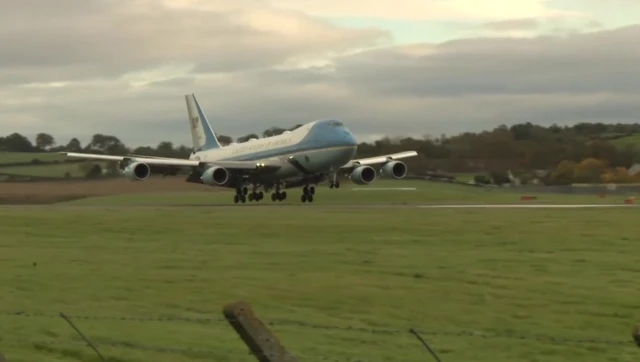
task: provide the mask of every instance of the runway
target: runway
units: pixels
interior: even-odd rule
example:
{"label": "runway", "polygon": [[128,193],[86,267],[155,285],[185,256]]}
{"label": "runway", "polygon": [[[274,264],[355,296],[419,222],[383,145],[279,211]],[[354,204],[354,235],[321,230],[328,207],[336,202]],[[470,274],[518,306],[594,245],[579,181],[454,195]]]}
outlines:
{"label": "runway", "polygon": [[622,208],[636,207],[639,205],[631,204],[486,204],[482,205],[417,205],[418,208],[464,208],[468,209],[475,208],[617,208],[624,207]]}
{"label": "runway", "polygon": [[636,208],[640,205],[634,204],[433,204],[423,205],[401,204],[286,204],[269,203],[225,204],[217,203],[219,204],[185,204],[163,205],[67,205],[63,204],[29,205],[0,205],[0,209],[100,209],[104,210],[140,208],[153,208],[157,209],[162,208],[168,209],[175,208],[209,209],[220,208],[244,208],[261,209],[284,208],[337,209],[369,209],[373,208],[380,209],[485,209],[587,209],[610,208]]}

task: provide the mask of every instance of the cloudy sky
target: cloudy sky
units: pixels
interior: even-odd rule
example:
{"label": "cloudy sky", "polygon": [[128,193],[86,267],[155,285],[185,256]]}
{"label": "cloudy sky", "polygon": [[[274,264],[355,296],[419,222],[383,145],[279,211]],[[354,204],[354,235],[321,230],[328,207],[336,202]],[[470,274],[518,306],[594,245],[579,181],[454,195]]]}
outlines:
{"label": "cloudy sky", "polygon": [[629,122],[640,121],[640,0],[197,0],[0,0],[0,133],[20,132],[32,138],[38,131],[53,133],[61,144],[77,135],[84,144],[93,133],[115,134],[129,145],[154,145],[163,140],[190,145],[184,94],[195,92],[216,132],[237,137],[273,126],[287,126],[323,118],[341,118],[362,141],[383,135],[437,135],[489,129],[501,124],[524,122],[571,124],[580,121]]}

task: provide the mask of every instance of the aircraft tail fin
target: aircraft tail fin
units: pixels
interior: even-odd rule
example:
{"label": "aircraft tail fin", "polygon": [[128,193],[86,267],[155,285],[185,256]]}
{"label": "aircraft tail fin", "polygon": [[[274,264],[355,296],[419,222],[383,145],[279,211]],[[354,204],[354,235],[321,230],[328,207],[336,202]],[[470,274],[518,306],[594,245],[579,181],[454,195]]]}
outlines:
{"label": "aircraft tail fin", "polygon": [[185,95],[193,143],[193,148],[194,152],[212,149],[221,148],[221,146],[199,104],[194,94]]}

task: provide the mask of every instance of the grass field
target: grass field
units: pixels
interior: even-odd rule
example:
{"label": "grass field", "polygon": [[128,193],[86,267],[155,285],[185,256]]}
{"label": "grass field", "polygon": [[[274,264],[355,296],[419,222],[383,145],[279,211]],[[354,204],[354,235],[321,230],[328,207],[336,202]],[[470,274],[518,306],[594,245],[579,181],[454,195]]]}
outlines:
{"label": "grass field", "polygon": [[622,138],[610,141],[614,145],[621,148],[627,146],[635,146],[636,148],[640,148],[640,134],[634,134]]}
{"label": "grass field", "polygon": [[[223,304],[246,299],[265,321],[281,321],[271,326],[285,345],[303,361],[423,361],[431,359],[413,336],[406,332],[410,327],[439,333],[424,335],[445,361],[505,362],[520,361],[638,361],[640,349],[628,343],[631,329],[640,319],[636,308],[640,294],[636,281],[639,270],[636,209],[512,210],[426,210],[402,208],[260,207],[166,207],[159,200],[177,205],[177,197],[131,196],[127,199],[116,197],[78,201],[61,206],[0,208],[0,293],[0,349],[12,362],[53,361],[100,361],[92,351],[83,346],[73,330],[56,313],[102,317],[169,317],[220,318]],[[109,360],[127,362],[254,361],[238,337],[225,323],[138,321],[95,318],[75,321]],[[345,188],[338,190],[321,189],[318,199],[329,198],[356,203],[375,199],[373,192],[355,192]],[[377,203],[389,203],[418,194],[431,201],[441,197],[425,191],[380,191]],[[540,342],[534,335],[574,340],[594,338],[619,342],[623,345]],[[400,330],[390,334],[345,329],[349,326]],[[139,349],[140,345],[181,349],[171,354]],[[489,338],[450,335],[465,330],[496,336]],[[7,315],[17,311],[46,313],[52,318]],[[206,356],[184,351],[187,347],[211,350]],[[152,207],[134,207],[134,200],[155,203]],[[446,185],[432,184],[430,191],[446,192]],[[459,191],[458,200],[479,201]],[[205,203],[195,196],[180,203]],[[454,203],[453,188],[446,199]],[[305,322],[301,326],[280,320]],[[32,345],[33,340],[53,343]],[[328,330],[314,325],[339,327]],[[230,203],[225,192],[221,202]]]}
{"label": "grass field", "polygon": [[[57,153],[19,152],[0,152],[0,174],[24,176],[64,178],[68,172],[70,177],[81,177],[85,175],[87,170],[82,171],[80,167],[80,163],[50,163],[56,161],[60,161],[70,160],[63,155]],[[38,164],[14,165],[17,163],[29,163],[36,158],[45,164]],[[91,163],[102,165],[102,167],[106,167],[106,162],[95,161]]]}
{"label": "grass field", "polygon": [[35,165],[21,166],[0,167],[0,173],[24,176],[53,177],[63,178],[68,171],[70,177],[80,177],[87,174],[80,169],[80,163],[60,163],[58,164]]}
{"label": "grass field", "polygon": [[60,161],[64,160],[65,156],[61,154],[56,153],[40,152],[0,152],[0,165],[10,163],[30,162],[34,159],[38,159],[43,162]]}

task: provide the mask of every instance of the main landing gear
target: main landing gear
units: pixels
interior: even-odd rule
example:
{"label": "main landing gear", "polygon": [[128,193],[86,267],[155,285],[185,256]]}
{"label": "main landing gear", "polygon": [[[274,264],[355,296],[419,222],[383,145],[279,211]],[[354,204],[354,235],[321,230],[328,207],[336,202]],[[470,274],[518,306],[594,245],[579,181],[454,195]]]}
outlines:
{"label": "main landing gear", "polygon": [[247,196],[248,190],[248,188],[246,187],[241,187],[243,188],[238,187],[237,189],[236,187],[236,193],[234,196],[234,203],[240,203],[238,202],[246,203],[247,199],[246,194]]}
{"label": "main landing gear", "polygon": [[329,182],[329,188],[339,188],[340,186],[340,182],[337,177],[337,172],[332,172],[330,176],[331,176],[331,180]]}
{"label": "main landing gear", "polygon": [[281,201],[285,200],[287,196],[287,192],[285,191],[280,192],[280,185],[276,186],[276,190],[271,195],[271,199],[273,202],[277,201]]}
{"label": "main landing gear", "polygon": [[241,188],[236,188],[236,193],[234,196],[234,203],[238,203],[240,202],[244,203],[248,200],[249,201],[261,201],[264,197],[264,193],[261,191],[256,193],[256,186],[253,187],[253,191],[249,194],[248,189],[246,186]]}
{"label": "main landing gear", "polygon": [[301,196],[301,202],[303,203],[307,202],[312,203],[314,198],[312,197],[315,193],[315,187],[313,186],[304,186],[303,189],[303,193]]}
{"label": "main landing gear", "polygon": [[287,199],[287,192],[285,191],[280,191],[280,183],[277,183],[276,186],[276,192],[275,190],[272,194],[271,192],[271,201],[275,202],[278,201],[283,201]]}

